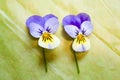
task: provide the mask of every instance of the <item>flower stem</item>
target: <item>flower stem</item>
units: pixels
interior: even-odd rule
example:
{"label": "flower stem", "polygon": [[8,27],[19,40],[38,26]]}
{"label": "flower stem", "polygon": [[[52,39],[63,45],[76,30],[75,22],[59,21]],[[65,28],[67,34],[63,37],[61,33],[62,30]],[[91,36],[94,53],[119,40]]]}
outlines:
{"label": "flower stem", "polygon": [[47,63],[46,59],[45,52],[44,48],[42,48],[43,55],[45,67],[45,71],[47,72]]}
{"label": "flower stem", "polygon": [[74,54],[74,55],[76,66],[78,74],[80,73],[79,67],[76,55],[75,50],[73,54]]}

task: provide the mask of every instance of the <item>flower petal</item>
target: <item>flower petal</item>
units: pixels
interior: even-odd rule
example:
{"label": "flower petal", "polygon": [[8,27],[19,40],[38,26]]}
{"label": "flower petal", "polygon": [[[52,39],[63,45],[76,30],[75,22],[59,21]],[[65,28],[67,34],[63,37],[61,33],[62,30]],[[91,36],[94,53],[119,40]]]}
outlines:
{"label": "flower petal", "polygon": [[65,26],[64,27],[64,28],[67,34],[73,38],[77,38],[75,37],[78,35],[80,30],[78,29],[79,28],[73,25],[67,25]]}
{"label": "flower petal", "polygon": [[38,45],[44,48],[49,49],[53,49],[57,47],[58,45],[59,47],[60,41],[56,36],[55,36],[47,32],[43,33],[43,34],[40,38],[38,42]]}
{"label": "flower petal", "polygon": [[81,21],[77,16],[71,15],[67,15],[69,16],[64,17],[62,22],[64,26],[69,25],[74,25],[78,27],[79,29],[80,27]]}
{"label": "flower petal", "polygon": [[26,26],[29,28],[30,32],[31,35],[36,38],[39,38],[43,31],[43,26],[42,26],[44,22],[42,18],[42,17],[35,15],[30,17],[29,17],[26,22]]}
{"label": "flower petal", "polygon": [[32,27],[29,27],[30,33],[33,37],[38,38],[42,35],[43,31],[43,27],[42,27],[39,25],[35,23],[31,23],[30,26]]}
{"label": "flower petal", "polygon": [[93,26],[91,22],[89,21],[84,21],[81,25],[81,30],[83,34],[87,36],[91,34],[93,30]]}
{"label": "flower petal", "polygon": [[41,16],[35,15],[34,15],[30,17],[26,20],[26,23],[27,27],[31,27],[30,23],[31,25],[31,23],[35,23],[43,27],[44,25],[44,20]]}
{"label": "flower petal", "polygon": [[81,21],[81,23],[85,21],[91,21],[90,16],[88,14],[84,13],[81,13],[77,15],[80,19]]}
{"label": "flower petal", "polygon": [[54,17],[50,18],[45,22],[45,27],[44,28],[47,32],[51,33],[55,33],[57,31],[59,24],[58,19]]}
{"label": "flower petal", "polygon": [[88,38],[86,37],[79,39],[77,38],[75,39],[72,45],[73,50],[76,52],[84,52],[89,50],[90,48],[90,42]]}
{"label": "flower petal", "polygon": [[45,16],[42,18],[46,21],[45,22],[50,18],[54,18],[52,17],[57,18],[57,17],[52,14],[49,14]]}

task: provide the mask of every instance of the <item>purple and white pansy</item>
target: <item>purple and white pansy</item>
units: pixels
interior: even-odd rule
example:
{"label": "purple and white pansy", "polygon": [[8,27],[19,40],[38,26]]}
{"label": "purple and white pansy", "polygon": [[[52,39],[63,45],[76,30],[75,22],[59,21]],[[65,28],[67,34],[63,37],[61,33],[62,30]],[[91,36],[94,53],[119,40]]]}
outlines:
{"label": "purple and white pansy", "polygon": [[86,37],[88,36],[92,33],[93,29],[93,24],[92,26],[91,20],[89,15],[85,13],[81,13],[75,16],[76,15],[69,15],[64,17],[62,22],[64,27],[65,32],[71,37],[75,39],[74,40],[72,46],[73,50],[76,52],[81,52],[88,51],[90,47],[90,42],[88,38]]}
{"label": "purple and white pansy", "polygon": [[31,35],[36,38],[39,38],[38,45],[44,48],[49,49],[53,49],[57,47],[58,45],[59,47],[60,41],[57,37],[53,35],[57,30],[59,25],[58,18],[52,14],[49,14],[43,17],[36,15],[34,15],[30,17],[26,20],[26,26],[27,26],[29,30]]}

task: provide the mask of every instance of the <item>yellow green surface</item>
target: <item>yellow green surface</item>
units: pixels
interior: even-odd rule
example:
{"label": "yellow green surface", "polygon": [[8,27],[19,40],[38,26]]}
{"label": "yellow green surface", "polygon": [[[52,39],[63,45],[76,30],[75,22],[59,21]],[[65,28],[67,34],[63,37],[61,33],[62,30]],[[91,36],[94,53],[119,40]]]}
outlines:
{"label": "yellow green surface", "polygon": [[[0,80],[120,80],[120,1],[118,0],[0,0]],[[25,25],[25,22],[28,17],[35,14],[43,16],[50,13],[51,13],[59,17],[60,25],[58,31],[54,34],[60,38],[61,42],[60,46],[54,50],[46,50],[46,54],[48,66],[48,73],[45,72],[44,65],[43,57],[41,49],[38,45],[37,42],[38,40],[31,37]],[[62,22],[62,18],[67,15],[70,14],[77,14],[81,12],[84,12],[90,15],[94,26],[94,30],[92,34],[89,38],[91,42],[91,48],[88,52],[84,53],[81,53],[77,54],[77,57],[79,65],[80,70],[80,74],[77,74],[74,58],[71,48],[72,39],[63,31]]]}

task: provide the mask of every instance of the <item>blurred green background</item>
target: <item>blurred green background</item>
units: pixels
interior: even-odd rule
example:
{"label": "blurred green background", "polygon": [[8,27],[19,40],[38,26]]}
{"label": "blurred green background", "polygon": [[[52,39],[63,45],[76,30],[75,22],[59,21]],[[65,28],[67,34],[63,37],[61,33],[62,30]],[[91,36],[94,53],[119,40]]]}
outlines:
{"label": "blurred green background", "polygon": [[[0,0],[0,80],[120,80],[120,21],[120,1],[118,0]],[[37,44],[37,39],[32,38],[28,31],[26,27],[25,22],[28,17],[32,15],[39,15],[43,16],[50,13],[51,13],[57,16],[58,16],[60,24],[58,31],[54,34],[60,38],[61,42],[60,46],[54,50],[45,50],[47,62],[48,64],[48,73],[45,72],[44,67],[44,63],[41,49]],[[89,38],[91,42],[91,48],[88,52],[84,53],[81,53],[77,54],[77,57],[79,65],[80,70],[80,74],[77,74],[76,67],[73,54],[71,49],[72,39],[68,37],[64,31],[63,32],[62,23],[62,18],[67,15],[70,14],[77,14],[81,12],[84,12],[90,15],[94,26],[94,30],[92,34]]]}

